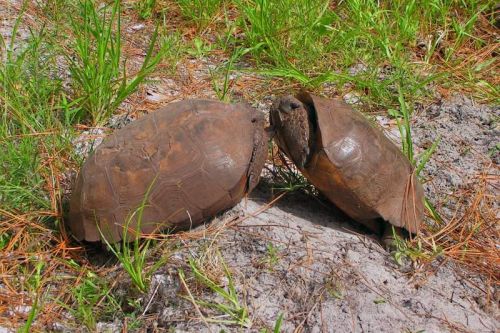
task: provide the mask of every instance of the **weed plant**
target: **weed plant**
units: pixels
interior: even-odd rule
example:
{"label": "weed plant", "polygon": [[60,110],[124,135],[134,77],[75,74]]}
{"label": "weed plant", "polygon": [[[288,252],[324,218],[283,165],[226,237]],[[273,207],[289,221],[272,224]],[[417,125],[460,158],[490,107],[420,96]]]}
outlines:
{"label": "weed plant", "polygon": [[200,29],[204,28],[212,21],[214,17],[220,10],[225,0],[175,0],[180,8],[182,15],[188,20],[192,22]]}
{"label": "weed plant", "polygon": [[74,97],[80,107],[76,116],[77,120],[90,118],[92,124],[101,125],[106,121],[127,97],[135,91],[140,83],[144,81],[147,75],[153,71],[168,49],[169,44],[163,44],[158,52],[154,53],[157,36],[157,29],[153,34],[141,68],[131,80],[127,77],[125,65],[122,60],[121,11],[120,0],[115,0],[111,8],[104,7],[101,14],[93,0],[85,0],[79,3],[79,17],[71,20],[71,24],[75,38],[72,48],[76,51],[73,55],[67,55],[73,82],[72,86]]}
{"label": "weed plant", "polygon": [[[154,183],[154,180],[149,187],[141,203],[137,209],[128,216],[124,222],[122,234],[122,243],[111,244],[106,237],[106,230],[100,230],[101,237],[111,251],[117,258],[130,277],[134,286],[141,292],[146,292],[147,290],[150,276],[161,266],[167,261],[164,257],[158,260],[150,267],[146,267],[147,261],[147,255],[153,244],[153,240],[149,238],[141,243],[141,226],[143,222],[143,214],[147,204],[147,199]],[[129,238],[132,233],[132,239]],[[131,247],[129,243],[133,243]]]}
{"label": "weed plant", "polygon": [[137,7],[139,15],[139,16],[142,20],[146,20],[150,18],[153,15],[155,6],[156,4],[156,0],[142,0],[137,3]]}
{"label": "weed plant", "polygon": [[[8,40],[0,39],[0,269],[7,296],[0,295],[0,308],[15,301],[20,293],[26,294],[31,310],[16,322],[20,331],[44,331],[40,324],[54,319],[67,309],[77,321],[93,331],[98,320],[115,318],[112,313],[120,313],[119,304],[111,295],[112,285],[98,274],[92,273],[83,266],[68,265],[70,258],[80,258],[81,248],[71,243],[61,227],[63,186],[69,170],[77,168],[80,159],[72,147],[76,123],[103,124],[139,86],[164,58],[173,69],[185,52],[198,59],[211,55],[227,57],[223,65],[210,71],[214,92],[222,100],[230,100],[237,63],[245,62],[247,70],[268,76],[271,84],[265,94],[274,93],[274,81],[279,80],[281,88],[289,90],[301,85],[321,93],[325,88],[343,94],[350,91],[360,97],[362,111],[387,111],[397,121],[403,142],[402,150],[412,162],[418,176],[438,148],[439,140],[418,157],[414,152],[410,127],[415,105],[428,103],[434,96],[430,92],[439,91],[443,96],[459,90],[482,101],[498,103],[497,43],[493,0],[428,0],[386,1],[238,0],[176,1],[182,17],[173,17],[172,2],[141,0],[138,10],[146,25],[154,22],[153,8],[162,13],[159,32],[152,36],[142,67],[133,75],[128,75],[124,52],[121,1],[103,2],[88,0],[51,0],[35,3],[25,1]],[[498,257],[495,213],[486,175],[479,182],[481,186],[465,194],[472,202],[463,215],[429,228],[428,232],[410,242],[399,242],[395,259],[429,260],[440,254],[464,264],[498,282]],[[192,259],[188,266],[195,279],[222,299],[219,303],[195,299],[196,306],[222,313],[230,324],[249,326],[249,314],[238,295],[229,269],[224,265],[224,275],[230,285],[222,287]],[[130,219],[126,224],[124,242],[111,247],[138,290],[146,292],[151,274],[163,261],[150,265],[147,257],[154,244],[153,240],[139,241],[139,233],[129,233]],[[276,167],[271,170],[281,181],[280,190],[291,191],[299,189],[314,191],[300,174],[275,156]],[[23,13],[29,11],[29,18],[41,17],[42,26],[33,26],[27,41],[15,40],[23,25]],[[46,293],[47,281],[57,286],[57,306]],[[438,211],[427,201],[428,214],[437,222],[441,221]],[[71,75],[66,77],[60,59],[65,59]],[[274,264],[276,253],[269,247],[269,263]],[[135,220],[142,221],[140,208],[132,214]],[[280,315],[273,331],[279,331],[282,319]],[[77,281],[70,288],[67,281]]]}
{"label": "weed plant", "polygon": [[[222,313],[230,319],[225,319],[207,318],[204,320],[224,324],[235,324],[244,327],[251,327],[251,322],[246,307],[240,304],[240,302],[234,283],[232,275],[224,261],[221,261],[224,269],[224,275],[228,282],[227,288],[222,287],[214,281],[204,272],[193,258],[189,258],[189,266],[197,282],[204,286],[209,288],[213,292],[222,298],[225,302],[215,302],[198,299],[192,299],[197,305],[208,308],[213,309]],[[179,271],[179,276],[185,285],[185,275],[183,271]]]}

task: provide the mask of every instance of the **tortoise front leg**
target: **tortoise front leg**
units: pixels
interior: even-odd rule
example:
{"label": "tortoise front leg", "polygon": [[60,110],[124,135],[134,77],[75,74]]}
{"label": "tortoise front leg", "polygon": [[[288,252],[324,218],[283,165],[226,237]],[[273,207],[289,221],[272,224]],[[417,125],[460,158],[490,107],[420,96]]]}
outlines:
{"label": "tortoise front leg", "polygon": [[407,234],[407,233],[403,228],[397,227],[393,225],[386,221],[384,221],[384,231],[381,239],[383,247],[389,252],[391,252],[397,249],[397,244],[396,237],[400,238],[401,239],[405,239]]}

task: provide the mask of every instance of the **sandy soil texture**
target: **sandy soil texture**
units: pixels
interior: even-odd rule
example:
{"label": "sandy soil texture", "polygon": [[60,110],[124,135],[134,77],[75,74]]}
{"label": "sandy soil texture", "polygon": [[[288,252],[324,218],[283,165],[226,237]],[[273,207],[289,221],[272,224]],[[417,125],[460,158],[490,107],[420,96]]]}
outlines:
{"label": "sandy soil texture", "polygon": [[[258,332],[263,326],[271,329],[280,314],[284,314],[283,331],[326,332],[443,332],[451,331],[476,332],[494,332],[498,326],[498,310],[494,304],[482,309],[477,300],[484,296],[451,266],[437,260],[431,269],[420,271],[414,267],[398,267],[375,239],[354,230],[347,218],[336,210],[300,193],[281,199],[276,205],[257,215],[226,228],[221,235],[186,243],[186,249],[174,254],[165,273],[158,272],[153,280],[150,295],[143,302],[152,303],[148,311],[158,317],[155,324],[161,327],[174,327],[176,331],[186,332],[199,331],[205,332],[234,331],[238,328],[214,324],[205,325],[202,321],[185,319],[197,315],[190,301],[178,297],[177,291],[181,290],[176,269],[185,265],[187,255],[201,256],[206,250],[214,256],[212,270],[214,276],[223,276],[220,262],[215,254],[219,251],[232,273],[242,304],[246,304],[254,327],[241,331]],[[225,215],[251,215],[268,202],[269,194],[257,189],[248,200]],[[206,290],[196,294],[197,299],[224,301]],[[276,254],[270,255],[270,246],[276,250]],[[217,314],[204,311],[205,316]],[[223,277],[220,283],[228,285]]]}
{"label": "sandy soil texture", "polygon": [[[491,289],[493,299],[487,302],[485,291],[476,287],[483,282],[471,277],[469,272],[439,256],[430,266],[419,267],[408,262],[400,267],[380,245],[377,238],[358,229],[349,219],[330,204],[300,193],[288,194],[269,209],[260,212],[272,198],[265,178],[259,189],[254,192],[248,200],[212,223],[212,227],[230,222],[228,226],[221,227],[222,233],[182,244],[184,248],[174,253],[165,271],[156,273],[149,295],[143,302],[151,304],[147,312],[153,316],[152,325],[173,328],[177,331],[186,332],[195,330],[210,332],[239,330],[233,326],[203,323],[190,301],[179,297],[183,290],[178,278],[178,268],[186,266],[187,257],[203,258],[210,257],[208,268],[221,284],[227,286],[220,260],[224,259],[232,274],[242,303],[247,305],[253,327],[241,330],[258,332],[262,327],[272,328],[279,315],[284,314],[283,331],[328,332],[495,332],[499,326],[498,289]],[[478,175],[486,172],[498,179],[498,152],[493,149],[498,137],[498,108],[477,104],[465,97],[457,95],[450,99],[444,99],[421,110],[413,121],[413,137],[417,153],[427,148],[440,136],[441,142],[434,156],[423,171],[427,196],[446,214],[451,215],[457,208],[458,200],[451,200],[459,189],[469,189],[476,185]],[[390,137],[398,142],[398,132],[394,122],[384,117],[376,117]],[[196,291],[196,299],[223,302],[220,297],[204,289]],[[253,104],[264,112],[268,110],[269,103],[265,101]],[[498,184],[492,181],[489,189],[493,195],[498,195]],[[204,316],[218,318],[216,313],[203,309]],[[234,221],[234,216],[244,217],[242,222]]]}
{"label": "sandy soil texture", "polygon": [[[260,212],[272,199],[265,179],[259,189],[253,193],[248,200],[214,221],[212,227],[232,221],[215,236],[211,233],[204,239],[184,242],[179,250],[173,254],[165,270],[156,274],[144,304],[150,304],[146,311],[151,317],[152,326],[183,332],[258,331],[264,326],[271,330],[280,313],[284,315],[282,331],[328,332],[495,332],[499,326],[500,314],[498,307],[500,293],[497,288],[487,291],[477,287],[485,282],[472,277],[464,268],[453,264],[442,258],[436,259],[430,266],[419,267],[407,262],[404,266],[398,266],[390,255],[384,251],[375,237],[357,229],[349,219],[330,204],[300,193],[288,194],[269,209]],[[457,95],[452,98],[439,100],[418,112],[413,123],[413,138],[417,154],[428,147],[440,136],[441,143],[423,172],[427,197],[446,215],[452,215],[458,207],[457,190],[470,188],[476,185],[478,175],[486,172],[493,176],[489,189],[493,195],[498,195],[498,152],[493,149],[498,137],[499,108],[477,104],[467,97]],[[203,260],[209,256],[208,268],[221,284],[227,286],[227,280],[224,276],[221,260],[225,261],[231,272],[242,303],[247,306],[252,326],[244,329],[233,326],[204,323],[190,301],[185,299],[185,291],[178,278],[178,269],[182,267],[187,271],[186,263],[188,256]],[[389,136],[398,142],[398,132],[394,121],[385,117],[375,117]],[[225,301],[210,291],[196,288],[195,298],[220,302]],[[251,103],[265,113],[269,110],[270,98]],[[220,313],[202,309],[203,316],[224,319]],[[242,222],[234,221],[234,216],[246,216]],[[102,327],[118,329],[120,324]],[[492,300],[486,300],[486,294],[494,295]],[[123,284],[123,294],[129,288]],[[203,227],[195,230],[198,234]]]}
{"label": "sandy soil texture", "polygon": [[[500,325],[500,288],[489,286],[479,277],[443,257],[438,257],[430,265],[420,266],[408,261],[400,267],[371,234],[366,234],[336,208],[320,200],[301,193],[289,193],[268,208],[273,196],[265,178],[250,197],[208,225],[218,232],[208,232],[203,238],[204,227],[197,228],[193,237],[174,244],[168,263],[155,273],[148,294],[140,297],[141,321],[150,331],[185,332],[261,332],[265,327],[271,332],[278,317],[283,314],[282,332],[498,332]],[[456,194],[474,187],[480,174],[489,175],[488,189],[490,196],[498,198],[500,183],[498,139],[500,135],[500,108],[494,105],[482,105],[463,95],[457,94],[450,97],[436,98],[436,102],[417,110],[412,124],[414,143],[418,153],[429,147],[439,137],[442,142],[423,171],[426,194],[445,216],[453,216],[462,198]],[[176,75],[155,76],[134,98],[123,106],[121,115],[115,117],[109,122],[110,128],[120,127],[141,113],[184,98],[214,98],[208,68],[219,64],[220,59],[207,57],[202,59],[190,59],[178,65]],[[240,304],[248,309],[249,323],[247,328],[208,322],[208,319],[227,320],[220,312],[193,305],[179,277],[179,268],[187,273],[189,290],[197,300],[226,303],[221,297],[193,281],[187,262],[189,257],[198,259],[213,280],[226,288],[230,285],[222,262],[227,265],[234,282]],[[244,100],[266,113],[273,97],[268,92],[272,86],[257,92],[247,90],[249,85],[259,90],[259,82],[251,73],[241,73],[232,93],[235,99]],[[19,1],[0,0],[0,34],[8,39],[19,8]],[[101,129],[88,131],[75,141],[75,149],[85,156],[91,148],[89,141],[105,134]],[[124,273],[113,292],[117,299],[131,294],[131,284]],[[99,332],[120,332],[125,330],[123,322],[101,323],[96,326]],[[378,117],[381,126],[397,140],[397,130],[394,121],[386,117]],[[79,332],[85,329],[55,322],[47,331]],[[134,25],[127,30],[130,35],[145,33],[142,26]],[[19,43],[28,39],[27,28],[18,31]],[[135,109],[131,116],[124,116],[129,110]],[[0,333],[12,330],[0,327]],[[206,319],[202,321],[199,310]]]}

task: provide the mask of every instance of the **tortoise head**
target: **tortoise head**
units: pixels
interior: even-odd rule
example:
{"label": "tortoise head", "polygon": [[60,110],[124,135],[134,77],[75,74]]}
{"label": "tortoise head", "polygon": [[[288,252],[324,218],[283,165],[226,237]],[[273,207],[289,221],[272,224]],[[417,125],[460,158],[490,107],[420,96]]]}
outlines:
{"label": "tortoise head", "polygon": [[271,126],[275,132],[275,139],[279,147],[300,169],[304,169],[305,165],[310,159],[313,149],[315,133],[312,118],[312,110],[307,104],[303,103],[298,99],[292,96],[288,95],[275,100],[270,110],[270,122]]}
{"label": "tortoise head", "polygon": [[303,107],[302,103],[294,97],[290,95],[275,99],[271,107],[270,114],[270,124],[277,130],[282,127],[293,117],[293,111]]}

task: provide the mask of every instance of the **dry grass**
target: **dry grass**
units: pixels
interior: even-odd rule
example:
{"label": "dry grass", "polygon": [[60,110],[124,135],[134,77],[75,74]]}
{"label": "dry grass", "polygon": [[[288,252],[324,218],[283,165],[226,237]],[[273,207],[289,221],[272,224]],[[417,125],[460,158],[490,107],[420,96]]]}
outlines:
{"label": "dry grass", "polygon": [[[35,297],[41,297],[41,307],[37,313],[34,331],[45,331],[54,323],[66,321],[61,303],[72,305],[71,289],[80,283],[86,270],[96,272],[99,276],[106,277],[121,270],[118,266],[107,268],[90,263],[83,247],[73,242],[62,224],[64,193],[68,191],[69,184],[64,172],[68,169],[75,169],[74,162],[69,161],[67,156],[54,148],[41,145],[39,149],[43,160],[40,171],[44,173],[44,185],[51,209],[26,212],[0,209],[0,235],[10,234],[8,241],[0,252],[0,326],[18,327],[27,320],[27,311],[19,307],[31,305]],[[492,174],[484,173],[478,177],[477,184],[471,189],[462,191],[455,195],[463,198],[461,205],[457,207],[457,214],[439,228],[430,228],[420,237],[412,241],[412,246],[416,248],[419,240],[423,246],[423,254],[417,260],[433,259],[436,247],[444,257],[457,262],[460,266],[483,276],[489,283],[498,285],[500,281],[500,258],[497,198],[492,193],[491,188],[498,190],[500,181]],[[452,81],[468,82],[470,68],[476,68],[494,59],[500,46],[496,39],[497,33],[487,21],[482,14],[474,34],[486,42],[486,46],[478,47],[472,40],[462,44],[456,54],[460,60],[452,64],[445,61],[442,52],[435,52],[432,59],[440,72],[451,73]],[[233,95],[244,100],[261,100],[266,96],[292,90],[298,87],[298,83],[280,79],[270,80],[249,72],[233,84]],[[184,54],[177,68],[184,73],[173,77],[180,88],[180,95],[169,97],[173,100],[199,95],[213,95],[209,76],[197,74],[205,64],[194,61]],[[200,31],[190,23],[183,21],[177,8],[169,16],[168,27],[180,28],[184,44],[191,44],[194,38],[210,39],[214,31],[221,29],[223,17],[220,13]],[[159,241],[160,248],[165,243],[186,242],[210,236],[214,238],[219,234],[250,216],[245,216],[210,225],[206,229],[172,235],[149,235]],[[146,89],[143,88],[126,102],[133,112],[146,112],[158,108],[158,104],[146,102]],[[140,51],[144,36],[127,33],[125,54],[133,59],[142,57]],[[493,86],[500,84],[500,76],[493,70],[486,69],[496,67],[493,63],[475,74],[476,82],[483,81]],[[469,84],[463,85],[450,84],[437,87],[444,97],[451,91],[458,91],[480,93],[481,89]],[[43,12],[31,6],[25,21],[31,23],[50,22]],[[206,260],[206,270],[213,273],[213,279],[217,280],[221,274],[219,263]],[[35,286],[30,278],[36,275],[36,265],[39,261],[44,263],[40,285]],[[219,63],[227,58],[226,52],[218,50],[210,53],[212,61]],[[134,11],[130,9],[128,26],[124,24],[124,31],[136,23]],[[32,136],[48,136],[57,135],[57,131],[45,131],[28,134]],[[284,192],[267,205],[262,207],[261,212],[281,198]],[[237,17],[237,11],[231,6],[229,18]],[[153,22],[149,20],[146,24],[146,32],[152,30]],[[159,1],[157,6],[169,6],[171,1]],[[419,49],[415,47],[415,60],[420,62]],[[492,101],[494,96],[488,94],[483,96],[485,101]],[[274,159],[277,164],[284,165],[284,161]],[[4,6],[7,0],[0,0],[0,5]],[[498,166],[491,166],[492,170],[498,171]],[[85,129],[83,125],[76,130]]]}
{"label": "dry grass", "polygon": [[[120,271],[118,267],[105,268],[90,264],[81,247],[69,245],[69,239],[59,236],[65,233],[54,233],[52,229],[45,228],[33,220],[39,213],[29,216],[21,216],[2,211],[1,214],[8,217],[0,222],[0,231],[16,232],[9,243],[2,251],[0,262],[0,276],[3,287],[0,291],[0,312],[9,314],[0,320],[0,326],[14,327],[25,321],[27,316],[26,311],[12,312],[17,306],[29,306],[33,299],[33,294],[25,279],[33,275],[36,261],[43,261],[45,265],[42,277],[42,283],[38,290],[51,297],[44,298],[43,305],[37,315],[36,327],[42,331],[54,323],[66,320],[62,315],[63,307],[56,301],[71,302],[70,288],[78,284],[86,267],[104,277]],[[484,173],[479,179],[476,187],[462,194],[465,200],[470,197],[470,205],[462,206],[461,213],[451,219],[443,228],[433,232],[429,230],[412,242],[422,241],[430,259],[434,248],[439,247],[444,258],[455,261],[463,268],[477,273],[489,283],[498,285],[500,258],[498,248],[499,230],[494,208],[495,200],[487,188],[498,185],[498,179]],[[243,220],[260,213],[282,197],[284,192],[252,215],[232,218],[221,223],[209,224],[206,229],[170,235],[159,234],[148,236],[155,239],[168,244],[179,242],[185,244],[190,241],[204,239],[215,239],[228,228],[240,224]],[[205,261],[206,272],[215,280],[219,280],[221,274],[219,264],[210,259]],[[71,259],[81,263],[81,268],[77,269],[68,263]],[[416,260],[427,262],[423,255]],[[489,289],[478,286],[487,294]],[[19,267],[26,267],[22,272]]]}
{"label": "dry grass", "polygon": [[498,166],[491,166],[491,171],[497,171],[492,173],[484,173],[478,176],[477,182],[467,190],[461,190],[453,195],[462,199],[457,205],[455,215],[448,220],[438,223],[443,227],[433,228],[428,226],[423,235],[414,241],[413,246],[419,240],[424,244],[427,251],[433,252],[437,247],[444,256],[458,263],[462,266],[483,276],[491,283],[496,285],[500,284],[500,250],[499,246],[500,234],[498,199],[497,195],[500,183],[500,179],[498,176]]}

